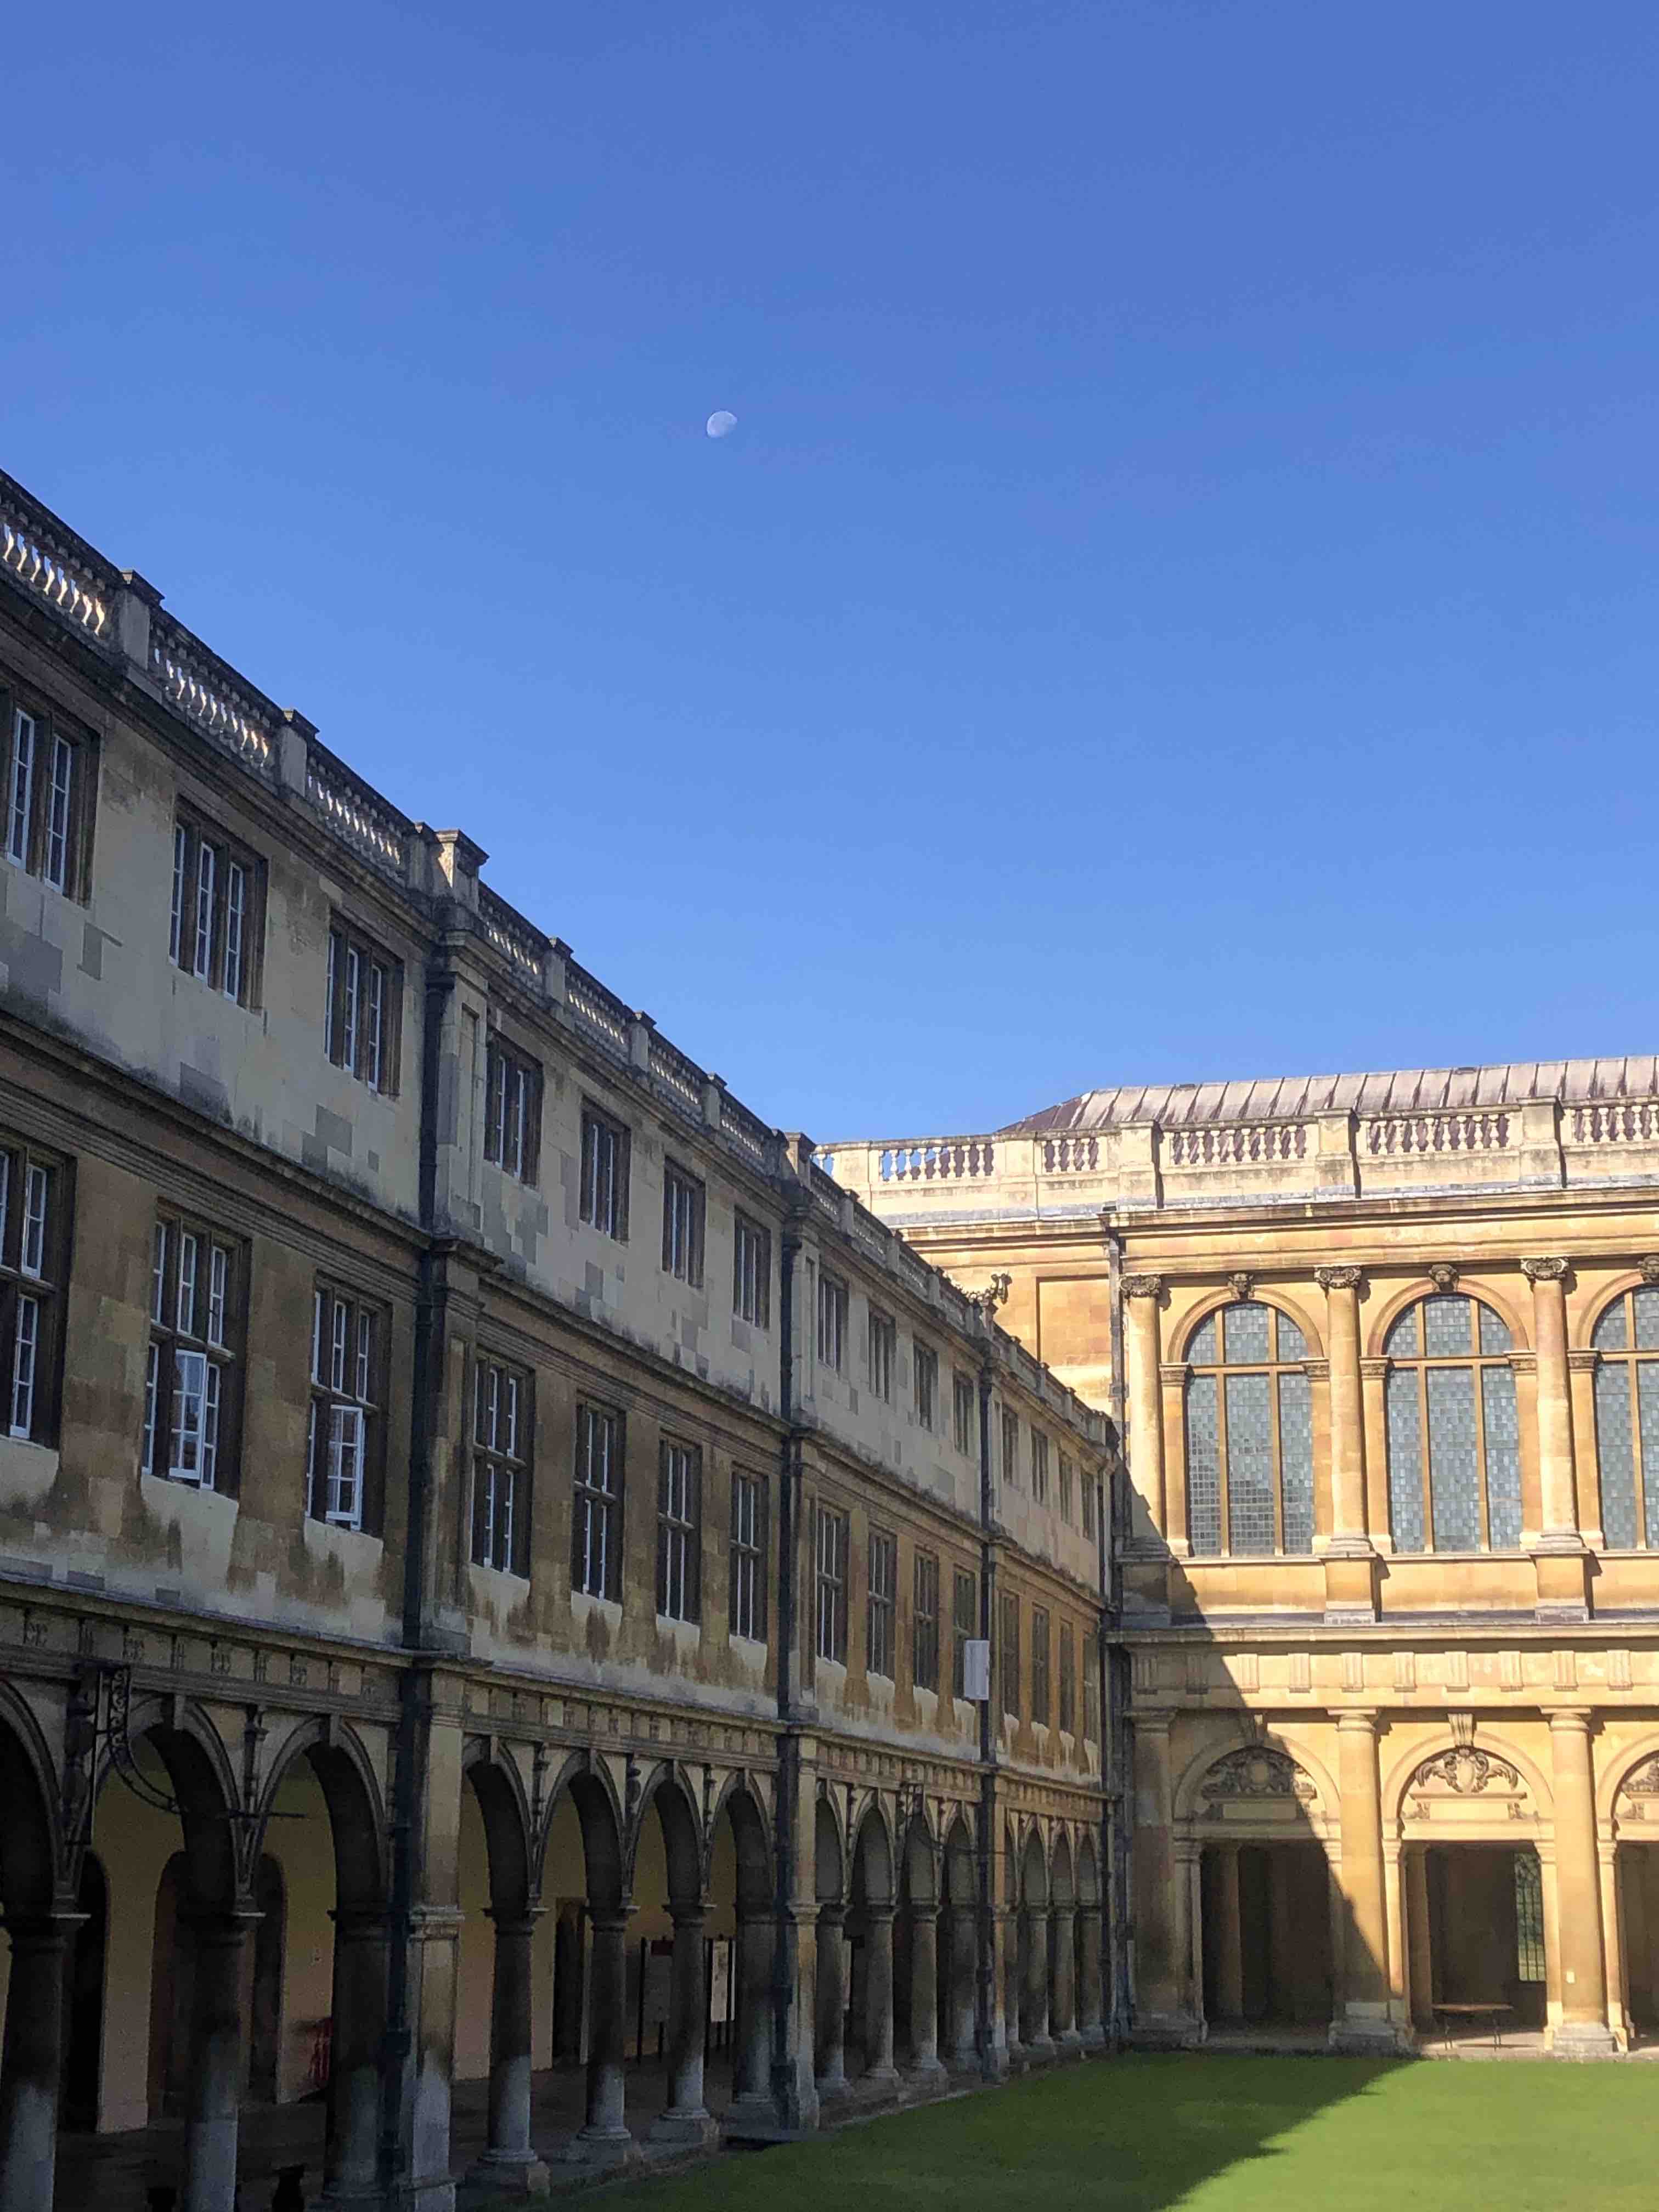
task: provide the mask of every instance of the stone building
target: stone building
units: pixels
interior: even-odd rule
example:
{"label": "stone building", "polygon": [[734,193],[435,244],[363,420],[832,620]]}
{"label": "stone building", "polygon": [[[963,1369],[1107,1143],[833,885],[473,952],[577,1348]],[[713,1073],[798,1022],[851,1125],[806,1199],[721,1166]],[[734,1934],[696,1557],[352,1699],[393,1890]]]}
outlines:
{"label": "stone building", "polygon": [[1564,2053],[1612,2052],[1659,2028],[1659,1069],[1648,1058],[1092,1091],[991,1135],[826,1147],[836,1178],[963,1283],[1011,1276],[1008,1326],[1080,1395],[1123,1414],[1133,1516],[1121,1565],[1133,1780],[1128,1962],[1136,2038],[1185,2043],[1245,2027],[1386,2050],[1464,2024],[1526,2033]]}
{"label": "stone building", "polygon": [[[58,2127],[118,2131],[175,2116],[189,2212],[231,2205],[242,2107],[326,2095],[326,2202],[434,2209],[453,2201],[452,2082],[489,2079],[487,2176],[534,2189],[554,2154],[607,2162],[632,2155],[625,2069],[661,2037],[667,2080],[657,2141],[706,2141],[708,2031],[729,2057],[726,2127],[759,2136],[812,2125],[823,2100],[1103,2040],[1109,1851],[1104,1697],[1111,1425],[854,1196],[482,883],[479,846],[406,817],[163,610],[161,598],[0,477],[0,1344],[8,1416],[0,1441],[0,2208],[47,2212]],[[586,2123],[568,2143],[532,2140],[532,2071],[585,2063]]]}

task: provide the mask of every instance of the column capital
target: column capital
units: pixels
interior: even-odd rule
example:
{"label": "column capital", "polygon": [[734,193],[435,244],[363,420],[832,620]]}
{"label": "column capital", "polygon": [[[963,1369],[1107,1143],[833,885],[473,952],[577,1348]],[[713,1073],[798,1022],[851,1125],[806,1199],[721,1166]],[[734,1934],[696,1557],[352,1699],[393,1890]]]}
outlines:
{"label": "column capital", "polygon": [[1158,1300],[1164,1290],[1165,1278],[1158,1273],[1136,1273],[1126,1274],[1121,1279],[1124,1295],[1130,1300]]}
{"label": "column capital", "polygon": [[1568,1272],[1569,1263],[1565,1257],[1546,1256],[1542,1257],[1522,1257],[1519,1262],[1522,1273],[1535,1285],[1548,1282],[1561,1282]]}
{"label": "column capital", "polygon": [[1358,1265],[1344,1265],[1316,1266],[1314,1271],[1316,1281],[1328,1294],[1334,1291],[1358,1291],[1364,1280],[1364,1270]]}
{"label": "column capital", "polygon": [[1304,1372],[1310,1381],[1325,1382],[1329,1378],[1331,1363],[1328,1358],[1309,1358],[1300,1363]]}
{"label": "column capital", "polygon": [[1359,1371],[1363,1380],[1379,1381],[1386,1378],[1392,1363],[1386,1356],[1362,1356],[1359,1364]]}
{"label": "column capital", "polygon": [[1379,1708],[1344,1708],[1339,1710],[1335,1717],[1339,1730],[1375,1735]]}
{"label": "column capital", "polygon": [[1574,1373],[1594,1373],[1599,1365],[1601,1354],[1595,1347],[1569,1347],[1566,1356],[1569,1371]]}
{"label": "column capital", "polygon": [[1586,1707],[1550,1708],[1547,1714],[1551,1731],[1588,1737],[1593,1716],[1592,1709]]}

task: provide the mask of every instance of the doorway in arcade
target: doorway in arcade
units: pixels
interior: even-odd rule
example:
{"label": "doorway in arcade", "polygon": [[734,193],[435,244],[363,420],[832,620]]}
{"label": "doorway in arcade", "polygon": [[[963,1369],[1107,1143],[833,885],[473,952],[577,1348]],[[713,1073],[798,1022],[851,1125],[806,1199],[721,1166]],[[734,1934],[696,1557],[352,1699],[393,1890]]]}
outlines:
{"label": "doorway in arcade", "polygon": [[1204,1846],[1200,1861],[1204,2008],[1206,2020],[1218,2027],[1265,2025],[1306,2028],[1328,2025],[1334,2005],[1330,1876],[1324,1848],[1316,1839],[1261,1843],[1216,1843]]}

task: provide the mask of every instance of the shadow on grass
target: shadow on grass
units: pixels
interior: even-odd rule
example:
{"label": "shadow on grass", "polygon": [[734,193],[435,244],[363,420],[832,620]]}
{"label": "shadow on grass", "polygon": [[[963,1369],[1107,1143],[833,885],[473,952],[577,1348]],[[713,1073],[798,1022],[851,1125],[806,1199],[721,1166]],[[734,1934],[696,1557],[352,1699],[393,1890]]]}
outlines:
{"label": "shadow on grass", "polygon": [[687,2174],[619,2184],[599,2192],[613,2212],[1054,2212],[1079,2203],[1113,2212],[1280,2212],[1339,2205],[1344,2212],[1480,2212],[1498,2202],[1509,2212],[1559,2212],[1593,2204],[1598,2212],[1649,2212],[1655,2201],[1650,2146],[1659,2116],[1659,2070],[1523,2063],[1443,2067],[1399,2061],[1139,2054],[1032,2078],[997,2091],[920,2108],[781,2149],[723,2157]]}

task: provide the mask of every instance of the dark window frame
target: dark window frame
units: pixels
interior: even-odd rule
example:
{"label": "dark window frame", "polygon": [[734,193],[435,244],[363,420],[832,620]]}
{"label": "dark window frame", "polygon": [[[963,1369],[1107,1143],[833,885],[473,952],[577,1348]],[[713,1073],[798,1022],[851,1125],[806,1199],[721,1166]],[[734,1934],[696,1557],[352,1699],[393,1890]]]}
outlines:
{"label": "dark window frame", "polygon": [[239,1487],[241,1418],[246,1347],[247,1253],[244,1240],[192,1213],[162,1204],[152,1224],[149,1322],[140,1451],[140,1471],[193,1487],[234,1497]]}
{"label": "dark window frame", "polygon": [[815,1652],[817,1659],[845,1667],[848,1644],[850,1525],[848,1516],[841,1509],[819,1502],[815,1508],[814,1529]]}
{"label": "dark window frame", "polygon": [[868,1382],[872,1395],[884,1403],[892,1403],[897,1332],[896,1319],[872,1304],[868,1310],[866,1330]]}
{"label": "dark window frame", "polygon": [[482,1345],[475,1350],[470,1440],[472,1488],[471,1564],[528,1580],[530,1571],[534,1455],[534,1373]]}
{"label": "dark window frame", "polygon": [[671,1159],[665,1163],[662,1258],[663,1273],[696,1290],[702,1287],[704,1280],[706,1218],[706,1188],[703,1182]]}
{"label": "dark window frame", "polygon": [[484,1159],[527,1188],[538,1188],[544,1095],[543,1070],[538,1061],[495,1030],[488,1032],[485,1043]]}
{"label": "dark window frame", "polygon": [[[574,1411],[571,1580],[572,1594],[620,1603],[622,1593],[626,1483],[626,1417],[621,1410],[597,1401],[579,1398]],[[594,1575],[596,1528],[598,1533],[598,1588]]]}
{"label": "dark window frame", "polygon": [[174,813],[168,945],[170,964],[249,1012],[261,1007],[265,909],[265,869],[258,855],[191,806],[181,802]]}
{"label": "dark window frame", "polygon": [[953,1436],[957,1449],[966,1456],[977,1457],[976,1414],[977,1390],[974,1377],[953,1369]]}
{"label": "dark window frame", "polygon": [[0,1140],[0,1341],[7,1349],[4,1433],[15,1441],[52,1446],[59,1441],[65,1307],[72,1249],[73,1167],[67,1160],[16,1138]]}
{"label": "dark window frame", "polygon": [[913,1555],[912,1662],[912,1686],[937,1692],[939,1684],[939,1559],[936,1553],[917,1547]]}
{"label": "dark window frame", "polygon": [[[97,738],[61,718],[43,699],[8,678],[0,678],[0,857],[76,903],[85,905],[90,897],[91,857],[99,751]],[[27,724],[28,755],[21,811],[18,806],[18,752]],[[67,781],[59,777],[59,763],[67,761]]]}
{"label": "dark window frame", "polygon": [[1019,1459],[1019,1417],[1015,1410],[1004,1406],[1001,1413],[1001,1470],[1005,1484],[1013,1487],[1020,1487]]}
{"label": "dark window frame", "polygon": [[657,1616],[693,1626],[702,1619],[702,1454],[701,1446],[665,1437],[660,1440],[659,1453],[658,1535],[656,1603]]}
{"label": "dark window frame", "polygon": [[400,1087],[404,972],[402,963],[355,926],[337,915],[331,922],[325,957],[324,1056],[378,1095],[395,1098]]}
{"label": "dark window frame", "polygon": [[732,1474],[728,1576],[728,1630],[731,1636],[763,1644],[768,1641],[769,1482],[765,1474],[734,1468]]}
{"label": "dark window frame", "polygon": [[934,1431],[938,1420],[939,1361],[937,1351],[917,1340],[913,1345],[914,1391],[917,1420],[921,1427],[929,1434]]}
{"label": "dark window frame", "polygon": [[734,1215],[733,1242],[733,1312],[736,1318],[763,1331],[770,1328],[771,1235],[768,1228],[740,1211]]}
{"label": "dark window frame", "polygon": [[1049,1609],[1034,1605],[1030,1611],[1030,1719],[1034,1724],[1048,1727],[1051,1720],[1051,1627]]}
{"label": "dark window frame", "polygon": [[979,1637],[978,1600],[978,1579],[974,1571],[953,1567],[952,1592],[952,1683],[954,1698],[965,1698],[965,1644]]}
{"label": "dark window frame", "polygon": [[839,1376],[845,1371],[847,1325],[850,1305],[848,1285],[830,1272],[820,1271],[817,1285],[817,1358],[820,1364]]}
{"label": "dark window frame", "polygon": [[872,1527],[866,1544],[866,1673],[889,1680],[896,1680],[896,1633],[898,1540],[895,1533]]}
{"label": "dark window frame", "polygon": [[[387,1308],[343,1281],[319,1275],[313,1285],[306,1469],[306,1511],[311,1519],[378,1536],[383,1533],[390,1322]],[[343,1507],[347,1437],[356,1435],[350,1504]]]}
{"label": "dark window frame", "polygon": [[1060,1733],[1076,1736],[1076,1641],[1074,1626],[1068,1620],[1061,1620],[1059,1632],[1059,1661],[1058,1726]]}
{"label": "dark window frame", "polygon": [[999,1677],[1002,1714],[1017,1721],[1022,1717],[1020,1699],[1020,1607],[1018,1594],[1006,1591],[1000,1593],[999,1621]]}

